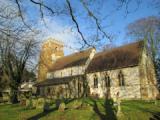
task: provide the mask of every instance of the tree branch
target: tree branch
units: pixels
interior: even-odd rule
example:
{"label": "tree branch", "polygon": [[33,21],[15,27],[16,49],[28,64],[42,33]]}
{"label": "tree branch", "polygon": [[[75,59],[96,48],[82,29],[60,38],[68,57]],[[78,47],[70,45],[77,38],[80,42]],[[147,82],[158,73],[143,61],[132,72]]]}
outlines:
{"label": "tree branch", "polygon": [[101,33],[103,33],[104,36],[111,41],[111,36],[107,35],[107,34],[102,28],[98,20],[98,19],[93,13],[87,6],[85,2],[82,0],[81,1],[81,2],[84,7],[88,13],[88,15],[94,19],[96,23],[96,25],[98,29]]}
{"label": "tree branch", "polygon": [[54,9],[52,9],[46,5],[41,2],[33,1],[35,0],[29,0],[33,3],[36,4],[45,8],[51,12],[53,14],[54,14],[56,13],[52,10]]}
{"label": "tree branch", "polygon": [[80,30],[79,25],[73,13],[71,5],[69,0],[66,0],[69,10],[69,12],[73,22],[75,23],[77,30],[85,44],[89,46],[91,46],[84,37],[81,31]]}
{"label": "tree branch", "polygon": [[23,24],[28,27],[31,31],[33,31],[31,27],[26,23],[23,16],[21,7],[19,1],[20,0],[15,0],[18,7],[18,11],[19,13],[18,14],[22,20]]}

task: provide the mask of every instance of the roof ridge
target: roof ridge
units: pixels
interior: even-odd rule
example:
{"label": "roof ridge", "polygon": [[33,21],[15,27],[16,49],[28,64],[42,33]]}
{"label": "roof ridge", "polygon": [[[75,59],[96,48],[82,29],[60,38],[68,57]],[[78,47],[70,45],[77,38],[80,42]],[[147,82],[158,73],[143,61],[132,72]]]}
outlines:
{"label": "roof ridge", "polygon": [[74,53],[67,56],[62,57],[56,60],[54,64],[52,66],[49,71],[53,71],[63,69],[69,67],[77,66],[82,65],[84,65],[86,61],[89,57],[92,51],[92,48],[91,48],[78,52]]}
{"label": "roof ridge", "polygon": [[87,48],[89,49],[78,51],[79,52],[75,52],[71,54],[64,56],[63,56],[56,60],[56,61],[63,58],[72,56],[79,53],[83,53],[88,51],[92,49],[95,49],[93,48]]}
{"label": "roof ridge", "polygon": [[130,43],[123,45],[111,48],[111,49],[106,50],[99,52],[98,52],[94,55],[97,55],[102,53],[113,52],[111,51],[115,50],[127,47],[128,46],[129,46],[140,43],[144,44],[144,42],[145,41],[142,40],[138,41]]}
{"label": "roof ridge", "polygon": [[125,67],[133,66],[138,65],[139,61],[139,57],[141,56],[141,52],[139,51],[142,51],[143,46],[142,46],[144,42],[143,41],[139,41],[137,42],[136,42],[125,45],[108,50],[97,53],[95,55],[88,67],[87,70],[87,72],[91,72],[107,70],[120,68]]}

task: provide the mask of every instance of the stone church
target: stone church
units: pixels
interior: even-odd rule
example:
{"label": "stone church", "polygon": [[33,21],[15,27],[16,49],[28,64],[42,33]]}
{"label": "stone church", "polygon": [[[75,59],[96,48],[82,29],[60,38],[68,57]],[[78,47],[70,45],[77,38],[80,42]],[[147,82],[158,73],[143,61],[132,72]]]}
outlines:
{"label": "stone church", "polygon": [[155,99],[158,94],[158,90],[156,86],[157,84],[155,74],[155,70],[151,59],[144,46],[143,41],[141,41],[114,48],[100,52],[96,52],[96,49],[92,48],[78,52],[65,56],[64,57],[63,47],[64,47],[63,43],[53,39],[50,39],[43,43],[41,52],[40,56],[40,60],[38,74],[38,83],[36,84],[38,92],[42,96],[49,96],[53,98],[58,98],[62,97],[67,98],[76,98],[84,96],[82,95],[103,98],[116,98],[117,96],[122,99]]}

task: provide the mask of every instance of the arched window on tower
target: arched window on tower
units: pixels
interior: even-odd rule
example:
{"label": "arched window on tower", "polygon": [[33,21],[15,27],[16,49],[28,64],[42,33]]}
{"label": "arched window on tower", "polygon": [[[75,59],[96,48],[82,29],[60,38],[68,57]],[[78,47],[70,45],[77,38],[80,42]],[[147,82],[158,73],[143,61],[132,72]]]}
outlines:
{"label": "arched window on tower", "polygon": [[98,78],[96,74],[94,76],[94,88],[98,88]]}
{"label": "arched window on tower", "polygon": [[111,80],[107,72],[105,75],[105,85],[106,87],[110,87]]}
{"label": "arched window on tower", "polygon": [[118,75],[119,82],[119,86],[125,86],[124,75],[120,69],[120,71]]}

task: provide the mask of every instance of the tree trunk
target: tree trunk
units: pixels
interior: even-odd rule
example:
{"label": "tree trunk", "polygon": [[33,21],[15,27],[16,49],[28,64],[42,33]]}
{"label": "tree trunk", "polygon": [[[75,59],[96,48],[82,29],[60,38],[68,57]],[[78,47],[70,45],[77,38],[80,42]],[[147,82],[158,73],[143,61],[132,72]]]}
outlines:
{"label": "tree trunk", "polygon": [[14,104],[18,103],[18,97],[17,93],[18,95],[17,90],[13,90],[11,94],[11,95],[10,99],[12,104]]}

